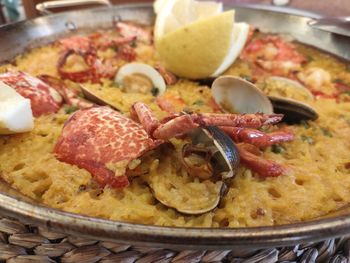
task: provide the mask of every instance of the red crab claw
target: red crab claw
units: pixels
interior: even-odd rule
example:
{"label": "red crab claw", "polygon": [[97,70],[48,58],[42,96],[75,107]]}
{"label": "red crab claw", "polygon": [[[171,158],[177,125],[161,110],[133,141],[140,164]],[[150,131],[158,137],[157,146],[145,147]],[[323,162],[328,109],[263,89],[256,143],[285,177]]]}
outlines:
{"label": "red crab claw", "polygon": [[154,131],[160,124],[158,120],[153,114],[150,108],[145,104],[140,102],[135,102],[131,108],[131,118],[135,121],[141,123],[141,124],[144,128],[148,134],[152,134]]}
{"label": "red crab claw", "polygon": [[282,119],[283,116],[279,114],[264,115],[262,114],[246,114],[242,115],[234,114],[218,114],[214,113],[210,114],[199,114],[195,113],[193,114],[184,114],[180,116],[173,118],[164,124],[161,120],[161,124],[153,133],[153,137],[159,139],[165,140],[173,137],[177,137],[187,133],[196,128],[200,126],[222,126],[245,127],[260,128],[260,127],[278,122]]}
{"label": "red crab claw", "polygon": [[248,143],[258,147],[265,147],[270,146],[277,143],[290,141],[294,139],[294,134],[289,130],[282,130],[274,132],[267,134],[258,130],[251,129],[247,128],[233,127],[220,127],[223,131],[229,135],[233,141],[237,143],[242,142]]}
{"label": "red crab claw", "polygon": [[[89,171],[102,187],[106,185],[118,188],[126,187],[129,183],[125,174],[130,162],[138,158],[146,152],[158,146],[162,142],[151,138],[141,125],[108,107],[94,107],[76,111],[65,124],[62,132],[54,148],[54,154],[58,160],[80,167]],[[112,171],[112,167],[116,167]]]}
{"label": "red crab claw", "polygon": [[200,126],[217,126],[240,127],[259,128],[265,125],[273,124],[279,122],[284,116],[280,114],[272,114],[268,115],[260,114],[228,114],[206,113],[202,114],[196,113],[192,113],[173,114],[164,118],[160,122],[154,117],[153,113],[148,106],[141,102],[136,102],[132,108],[132,114],[133,119],[142,123],[146,130],[151,132],[151,136],[158,139],[165,140],[183,135]]}
{"label": "red crab claw", "polygon": [[67,87],[65,83],[62,80],[52,76],[48,75],[39,75],[38,78],[39,78],[46,83],[55,89],[63,98],[65,103],[69,105],[74,106],[80,109],[87,108],[94,106],[94,104],[81,98],[78,96],[79,92],[78,90],[74,90]]}
{"label": "red crab claw", "polygon": [[31,105],[32,110],[35,117],[39,117],[39,116],[57,112],[60,108],[63,103],[63,98],[54,89],[39,79],[32,76],[28,74],[23,72],[18,72],[13,71],[1,74],[0,75],[0,81],[2,81],[6,84],[13,88],[20,94],[24,97],[30,99]]}
{"label": "red crab claw", "polygon": [[260,156],[261,154],[260,150],[256,147],[252,145],[245,143],[240,143],[236,145],[238,149],[241,160],[241,162],[254,172],[258,173],[261,177],[276,177],[281,175],[287,171],[287,169],[281,165],[273,161],[264,159]]}
{"label": "red crab claw", "polygon": [[277,123],[281,121],[284,115],[280,114],[269,114],[271,115],[256,113],[258,114],[231,114],[209,113],[203,114],[192,114],[193,118],[195,118],[197,122],[207,126],[229,126],[240,127],[255,128],[259,128],[265,125],[269,125]]}

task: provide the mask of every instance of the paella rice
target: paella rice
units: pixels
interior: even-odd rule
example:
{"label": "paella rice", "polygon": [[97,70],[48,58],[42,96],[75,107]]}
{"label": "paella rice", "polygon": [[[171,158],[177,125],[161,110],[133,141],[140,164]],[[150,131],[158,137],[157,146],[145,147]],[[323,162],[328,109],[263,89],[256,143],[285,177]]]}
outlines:
{"label": "paella rice", "polygon": [[[200,215],[185,215],[157,201],[149,185],[154,173],[159,176],[165,176],[176,182],[177,171],[171,169],[173,161],[169,157],[159,158],[163,165],[159,165],[150,173],[131,178],[129,186],[118,190],[108,187],[101,188],[96,183],[88,171],[56,159],[53,150],[64,125],[75,109],[64,106],[57,113],[36,117],[34,130],[21,134],[0,136],[0,172],[2,179],[25,195],[48,206],[70,212],[115,220],[137,223],[168,226],[205,227],[237,227],[278,225],[308,220],[322,216],[343,206],[350,202],[350,139],[350,104],[349,93],[343,92],[337,99],[327,96],[320,96],[308,103],[315,108],[319,115],[317,120],[288,125],[296,136],[293,141],[267,147],[264,151],[264,158],[273,160],[289,167],[288,173],[277,177],[262,178],[244,165],[240,165],[234,179],[230,181],[227,192],[216,209]],[[146,103],[159,119],[169,114],[160,108],[152,94],[126,93],[117,87],[112,79],[104,78],[99,82],[87,81],[83,85],[129,116],[132,104],[139,101]],[[49,45],[31,50],[17,57],[14,63],[1,66],[0,71],[19,70],[35,76],[43,74],[60,77],[57,67],[61,49],[56,42]],[[193,112],[214,112],[211,93],[208,86],[195,81],[181,79],[174,84],[168,86],[165,96],[181,98],[182,104],[174,106],[178,112],[185,109]],[[329,72],[332,82],[340,82],[350,86],[350,73],[348,65],[325,53],[300,44],[295,44],[297,49],[308,60],[303,63],[302,70],[319,68]],[[255,81],[256,73],[250,62],[241,58],[236,61],[224,75],[234,75]],[[140,44],[136,49],[136,60],[155,66],[158,59],[153,47]],[[188,197],[199,195],[203,188],[202,184],[194,184]],[[106,49],[98,55],[106,58],[114,56],[116,51],[112,49]],[[64,81],[75,89],[77,84],[69,80]],[[175,148],[180,146],[180,140],[172,139]],[[325,84],[323,90],[333,89]],[[257,34],[257,38],[265,36]],[[168,195],[165,188],[163,194]]]}

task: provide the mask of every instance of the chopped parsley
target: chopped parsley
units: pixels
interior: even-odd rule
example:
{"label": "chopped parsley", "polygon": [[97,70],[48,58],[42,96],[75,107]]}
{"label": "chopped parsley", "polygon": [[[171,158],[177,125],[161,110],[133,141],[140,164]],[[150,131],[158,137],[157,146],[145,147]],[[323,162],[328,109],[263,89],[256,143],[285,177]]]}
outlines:
{"label": "chopped parsley", "polygon": [[285,152],[286,151],[285,148],[279,145],[272,145],[271,150],[271,151],[277,154],[281,154]]}
{"label": "chopped parsley", "polygon": [[305,135],[301,135],[301,139],[305,142],[306,142],[311,145],[312,143],[313,145],[314,141],[311,137]]}
{"label": "chopped parsley", "polygon": [[66,114],[70,114],[78,110],[78,107],[72,105],[68,105],[64,107],[64,109]]}
{"label": "chopped parsley", "polygon": [[305,129],[309,129],[310,127],[310,125],[307,121],[303,120],[299,122],[303,125],[303,126]]}
{"label": "chopped parsley", "polygon": [[204,101],[200,100],[195,101],[193,104],[199,106],[200,106],[204,105]]}
{"label": "chopped parsley", "polygon": [[330,130],[326,128],[320,127],[322,128],[320,128],[324,136],[330,137],[334,137],[333,136]]}

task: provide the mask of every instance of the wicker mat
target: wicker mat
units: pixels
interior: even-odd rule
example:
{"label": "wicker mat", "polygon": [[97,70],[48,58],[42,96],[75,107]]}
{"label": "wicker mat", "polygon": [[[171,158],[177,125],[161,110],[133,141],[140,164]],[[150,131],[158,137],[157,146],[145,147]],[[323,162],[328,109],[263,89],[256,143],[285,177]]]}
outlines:
{"label": "wicker mat", "polygon": [[11,220],[3,217],[0,221],[0,262],[6,262],[10,263],[17,262],[51,262],[74,263],[82,262],[87,263],[100,262],[107,263],[121,262],[130,263],[135,262],[140,263],[159,262],[182,262],[186,263],[199,262],[247,262],[251,263],[260,262],[268,263],[277,262],[299,262],[306,263],[321,262],[344,263],[350,262],[350,237],[337,239],[332,239],[316,243],[308,243],[290,247],[253,250],[244,250],[240,249],[217,251],[176,251],[168,249],[141,247],[120,244],[95,240],[89,240],[78,237],[68,236],[64,234],[49,232],[38,227],[23,224],[15,220]]}

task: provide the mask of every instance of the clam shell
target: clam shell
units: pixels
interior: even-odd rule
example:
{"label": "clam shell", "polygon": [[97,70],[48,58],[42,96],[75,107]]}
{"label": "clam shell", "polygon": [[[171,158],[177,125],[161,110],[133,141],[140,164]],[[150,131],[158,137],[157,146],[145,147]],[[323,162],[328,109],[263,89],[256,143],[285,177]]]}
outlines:
{"label": "clam shell", "polygon": [[212,95],[215,101],[224,111],[234,113],[250,113],[254,114],[256,113],[273,114],[273,107],[270,101],[264,93],[253,84],[241,78],[232,76],[223,76],[218,78],[213,82],[212,87]]}
{"label": "clam shell", "polygon": [[[294,80],[288,78],[276,76],[274,76],[266,78],[266,81],[278,82],[286,85],[287,87],[296,89],[300,94],[301,92],[307,101],[311,101],[315,98],[314,97],[310,90],[300,83]],[[281,94],[279,97],[285,97],[285,96]],[[273,94],[266,94],[269,95],[273,96]],[[292,99],[294,98],[289,98]]]}
{"label": "clam shell", "polygon": [[[280,113],[285,115],[283,121],[294,123],[303,120],[316,120],[318,117],[316,110],[310,105],[306,103],[290,98],[272,95],[268,96],[252,83],[240,78],[231,76],[222,76],[214,81],[212,87],[212,95],[217,104],[221,106],[224,111],[228,111],[234,113],[255,113],[260,112],[265,114]],[[282,77],[269,77],[268,80],[283,82],[296,89],[300,92],[301,91],[308,100],[313,100],[313,96],[310,91],[298,82]]]}
{"label": "clam shell", "polygon": [[120,85],[122,86],[124,85],[123,81],[125,77],[131,75],[136,74],[140,74],[145,76],[149,78],[151,81],[154,87],[158,89],[158,93],[157,96],[161,95],[165,92],[166,88],[166,84],[164,79],[160,74],[159,72],[149,65],[147,64],[142,63],[138,63],[134,62],[136,63],[130,63],[126,64],[119,69],[115,77],[115,82]]}
{"label": "clam shell", "polygon": [[[280,96],[275,95],[268,95],[268,97],[272,103],[275,112],[284,114],[284,121],[292,123],[298,122],[302,120],[315,120],[318,118],[318,114],[314,108],[310,105],[305,102],[294,99]],[[274,76],[266,79],[269,81],[284,83],[290,88],[296,89],[299,94],[302,94],[306,101],[312,101],[314,98],[313,94],[304,86],[298,82],[287,78]]]}
{"label": "clam shell", "polygon": [[[240,161],[238,150],[230,138],[222,131],[216,127],[197,128],[192,134],[192,143],[198,145],[205,147],[215,148],[213,157],[215,160],[214,168],[216,169],[216,175],[220,176],[219,180],[215,182],[208,180],[201,181],[190,177],[186,174],[178,175],[174,178],[171,174],[170,168],[171,164],[171,160],[167,159],[159,164],[160,168],[162,172],[151,170],[150,174],[147,179],[152,190],[154,197],[165,206],[173,208],[182,213],[192,215],[199,215],[210,211],[216,208],[220,202],[222,196],[226,194],[226,187],[225,180],[234,176]],[[189,178],[194,179],[189,183]]]}
{"label": "clam shell", "polygon": [[168,170],[172,162],[171,158],[165,158],[159,164],[159,168],[150,172],[147,179],[149,185],[152,190],[153,196],[161,203],[167,207],[172,208],[183,214],[194,215],[202,214],[210,211],[216,208],[221,199],[221,194],[224,188],[222,180],[215,183],[209,180],[201,181],[196,179],[190,182],[189,175],[179,174],[174,175],[175,171]]}

